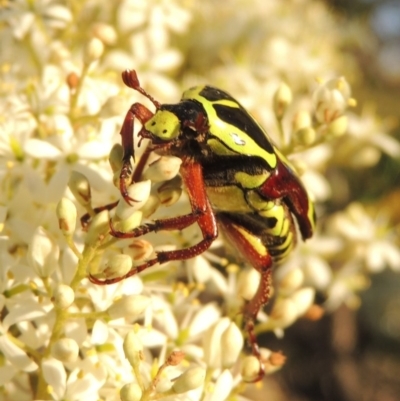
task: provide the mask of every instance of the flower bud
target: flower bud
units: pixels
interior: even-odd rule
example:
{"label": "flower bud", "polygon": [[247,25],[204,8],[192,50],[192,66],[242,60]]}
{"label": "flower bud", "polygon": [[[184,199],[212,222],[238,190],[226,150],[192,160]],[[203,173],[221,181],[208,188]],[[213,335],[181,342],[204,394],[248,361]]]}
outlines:
{"label": "flower bud", "polygon": [[315,115],[318,121],[322,123],[329,123],[340,116],[348,106],[351,93],[350,87],[344,77],[330,80],[320,86],[313,94],[313,99],[315,110]]}
{"label": "flower bud", "polygon": [[32,267],[38,276],[42,278],[49,277],[54,271],[58,264],[59,254],[59,248],[53,239],[51,239],[46,231],[42,227],[38,227],[34,233],[28,248],[28,259]]}
{"label": "flower bud", "polygon": [[178,174],[182,161],[180,158],[173,156],[161,156],[161,157],[149,165],[149,166],[143,175],[144,178],[156,183],[158,182],[167,181],[172,179]]}
{"label": "flower bud", "polygon": [[128,233],[141,224],[143,215],[142,211],[136,210],[138,211],[133,211],[133,213],[126,218],[121,220],[118,216],[115,215],[112,219],[112,223],[114,231],[119,231],[123,233]]}
{"label": "flower bud", "polygon": [[193,367],[185,371],[182,375],[177,378],[172,387],[175,393],[180,394],[197,388],[203,385],[205,378],[206,372],[204,368],[198,367]]}
{"label": "flower bud", "polygon": [[183,351],[179,350],[174,350],[176,351],[172,351],[170,355],[168,357],[165,363],[166,366],[176,366],[180,364],[184,358],[185,357],[185,353]]}
{"label": "flower bud", "polygon": [[279,289],[280,293],[284,295],[288,295],[290,294],[297,289],[302,285],[304,279],[304,275],[303,271],[299,268],[295,268],[295,269],[290,270],[283,278],[279,283]]}
{"label": "flower bud", "polygon": [[153,252],[153,247],[151,243],[145,240],[140,239],[136,239],[126,247],[123,250],[125,254],[129,256],[134,262],[141,261],[149,258]]}
{"label": "flower bud", "polygon": [[244,381],[247,382],[253,382],[259,375],[261,367],[260,362],[257,357],[253,356],[248,356],[243,359],[243,361],[241,371],[242,376]]}
{"label": "flower bud", "polygon": [[58,284],[55,289],[54,293],[53,298],[54,305],[60,308],[61,309],[65,309],[67,308],[74,302],[75,294],[73,290],[70,286],[63,284]]}
{"label": "flower bud", "polygon": [[87,235],[85,239],[85,244],[90,245],[96,244],[97,242],[102,240],[109,232],[109,214],[108,210],[104,210],[99,213],[95,215],[89,227]]}
{"label": "flower bud", "polygon": [[203,337],[203,341],[204,359],[208,367],[213,369],[217,369],[221,367],[221,356],[223,351],[221,348],[221,338],[222,334],[228,327],[230,322],[229,318],[221,318],[213,325],[207,330]]}
{"label": "flower bud", "polygon": [[275,303],[271,312],[270,316],[270,320],[268,321],[273,329],[278,328],[285,328],[289,326],[296,320],[298,316],[298,312],[297,307],[293,300],[286,298],[278,298]]}
{"label": "flower bud", "polygon": [[91,200],[91,191],[89,182],[86,177],[82,174],[76,171],[72,171],[68,184],[71,191],[78,202],[83,206],[90,204]]}
{"label": "flower bud", "polygon": [[314,142],[316,138],[316,133],[314,129],[310,127],[306,127],[308,128],[302,128],[295,132],[295,139],[297,143],[304,146],[308,146],[314,143]]}
{"label": "flower bud", "polygon": [[143,345],[141,341],[134,330],[129,331],[124,340],[123,347],[125,355],[132,367],[136,366],[140,363],[143,358]]}
{"label": "flower bud", "polygon": [[51,352],[53,357],[63,362],[73,362],[77,360],[79,352],[79,347],[76,341],[72,339],[68,338],[63,338],[58,340],[52,345]]}
{"label": "flower bud", "polygon": [[131,214],[138,210],[145,204],[149,197],[151,188],[151,181],[149,180],[138,182],[133,184],[128,187],[128,193],[130,198],[134,200],[130,206],[125,200],[121,199],[117,206],[115,210],[115,214],[121,221],[129,218]]}
{"label": "flower bud", "polygon": [[327,128],[328,130],[328,134],[334,136],[332,137],[337,137],[341,136],[346,133],[348,125],[348,117],[344,115],[343,115],[339,117],[330,122]]}
{"label": "flower bud", "polygon": [[255,270],[254,268],[243,270],[239,273],[237,287],[238,296],[246,300],[251,300],[254,296],[258,288],[260,281],[260,273]]}
{"label": "flower bud", "polygon": [[314,289],[310,287],[306,287],[299,290],[294,293],[290,298],[292,300],[296,307],[297,311],[297,315],[298,317],[303,315],[306,313],[313,303],[315,295],[315,291]]}
{"label": "flower bud", "polygon": [[285,364],[286,360],[286,356],[281,352],[273,352],[269,350],[265,349],[261,349],[261,357],[264,363],[264,368],[265,372],[269,374],[274,372],[278,370]]}
{"label": "flower bud", "polygon": [[222,368],[229,368],[233,366],[236,362],[243,347],[244,343],[243,335],[240,330],[235,323],[231,322],[228,327],[223,333],[221,337],[221,354]]}
{"label": "flower bud", "polygon": [[279,87],[275,93],[273,99],[273,104],[274,112],[277,118],[281,119],[286,111],[288,106],[291,104],[292,100],[292,92],[288,85],[284,83],[281,83]]}
{"label": "flower bud", "polygon": [[160,205],[160,199],[155,195],[150,195],[147,201],[143,207],[141,209],[142,214],[143,212],[143,217],[146,218],[150,217],[153,213],[154,214]]}
{"label": "flower bud", "polygon": [[116,43],[117,39],[117,34],[115,28],[111,25],[102,22],[98,22],[93,25],[92,29],[93,35],[99,39],[104,43],[108,45],[113,45]]}
{"label": "flower bud", "polygon": [[65,236],[72,235],[75,230],[76,226],[77,210],[75,204],[67,198],[62,198],[58,204],[56,210],[57,215],[59,223],[59,227]]}
{"label": "flower bud", "polygon": [[100,39],[96,38],[92,38],[88,43],[84,51],[84,63],[87,65],[99,59],[102,55],[104,51],[104,45],[102,41]]}
{"label": "flower bud", "polygon": [[121,388],[120,393],[120,397],[121,401],[140,401],[142,397],[142,391],[140,387],[137,383],[128,383]]}
{"label": "flower bud", "polygon": [[229,400],[232,390],[235,386],[233,378],[231,372],[226,368],[219,376],[216,381],[212,393],[212,400],[214,401],[225,400]]}
{"label": "flower bud", "polygon": [[73,91],[77,88],[79,84],[80,78],[75,72],[72,72],[68,74],[66,80],[67,84],[71,91]]}
{"label": "flower bud", "polygon": [[151,299],[149,297],[141,295],[129,295],[122,297],[116,301],[108,308],[107,313],[111,319],[126,318],[136,317],[142,313],[143,313],[150,303]]}
{"label": "flower bud", "polygon": [[311,117],[310,113],[304,110],[299,110],[301,111],[297,112],[293,120],[293,131],[296,132],[302,129],[311,127],[312,120]]}
{"label": "flower bud", "polygon": [[115,144],[112,148],[109,155],[109,163],[113,172],[115,173],[118,172],[118,177],[119,179],[119,174],[122,167],[123,161],[122,163],[123,153],[123,149],[121,145],[119,144]]}
{"label": "flower bud", "polygon": [[121,254],[114,255],[108,260],[104,269],[102,272],[104,276],[108,279],[110,278],[121,277],[130,271],[132,267],[132,260],[129,255]]}
{"label": "flower bud", "polygon": [[158,191],[158,195],[160,202],[162,205],[167,207],[172,205],[176,203],[180,198],[182,193],[182,188],[178,188],[172,189],[168,188],[161,191]]}

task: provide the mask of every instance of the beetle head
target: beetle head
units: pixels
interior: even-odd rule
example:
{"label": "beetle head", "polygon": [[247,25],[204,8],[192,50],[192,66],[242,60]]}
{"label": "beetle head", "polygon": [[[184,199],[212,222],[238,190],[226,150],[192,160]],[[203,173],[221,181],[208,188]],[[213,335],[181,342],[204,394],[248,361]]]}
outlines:
{"label": "beetle head", "polygon": [[145,131],[142,135],[143,137],[147,137],[157,144],[160,140],[162,144],[163,143],[171,141],[175,139],[179,136],[181,129],[181,124],[179,119],[173,112],[166,110],[157,110],[153,117],[148,120],[144,125]]}
{"label": "beetle head", "polygon": [[151,139],[154,144],[164,144],[175,140],[182,141],[200,140],[199,136],[208,131],[208,121],[205,116],[205,112],[200,103],[188,100],[186,100],[174,105],[162,105],[156,112],[153,117],[146,122],[141,136]]}

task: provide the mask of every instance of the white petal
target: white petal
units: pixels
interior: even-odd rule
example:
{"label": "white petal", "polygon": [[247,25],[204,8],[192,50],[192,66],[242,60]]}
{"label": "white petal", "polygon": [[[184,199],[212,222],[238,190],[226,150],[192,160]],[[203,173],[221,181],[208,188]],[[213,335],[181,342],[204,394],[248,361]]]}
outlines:
{"label": "white petal", "polygon": [[85,143],[79,148],[77,153],[79,157],[83,159],[94,160],[100,159],[108,156],[110,151],[110,145],[99,141],[93,140]]}
{"label": "white petal", "polygon": [[17,370],[21,371],[30,372],[34,371],[38,368],[37,364],[30,359],[24,351],[13,343],[8,339],[7,335],[2,335],[0,338],[0,350],[4,355],[5,359],[9,361]]}
{"label": "white petal", "polygon": [[385,260],[386,260],[388,264],[393,270],[398,271],[400,270],[400,250],[393,244],[387,244],[386,249]]}
{"label": "white petal", "polygon": [[28,256],[31,266],[39,277],[49,277],[53,272],[57,266],[58,262],[59,253],[59,249],[55,242],[50,238],[46,231],[42,227],[38,227],[35,232],[31,241],[28,248]]}
{"label": "white petal", "polygon": [[305,267],[304,268],[305,278],[308,283],[313,285],[317,290],[324,290],[329,284],[331,280],[332,276],[332,271],[329,265],[326,260],[313,255],[310,255],[306,257]]}
{"label": "white petal", "polygon": [[88,329],[86,325],[86,320],[83,318],[79,318],[69,322],[68,323],[65,327],[65,333],[66,337],[74,339],[80,346],[86,339],[88,330]]}
{"label": "white petal", "polygon": [[374,273],[380,272],[384,269],[385,265],[384,253],[385,251],[383,247],[382,247],[380,243],[373,243],[367,248],[366,253],[366,264],[369,270],[370,271]]}
{"label": "white petal", "polygon": [[49,142],[33,138],[27,140],[24,145],[24,152],[33,158],[40,159],[50,160],[54,160],[58,159],[62,156],[62,152],[57,148],[51,144]]}
{"label": "white petal", "polygon": [[108,326],[101,320],[96,320],[96,321],[93,326],[92,330],[91,339],[92,344],[99,344],[97,345],[103,344],[107,341],[108,337]]}
{"label": "white petal", "polygon": [[394,138],[382,133],[375,133],[371,138],[371,142],[390,156],[394,158],[398,157],[400,153],[400,143]]}
{"label": "white petal", "polygon": [[218,378],[216,382],[211,396],[208,401],[223,401],[227,399],[233,389],[233,380],[231,372],[228,370],[224,370],[220,376]]}
{"label": "white petal", "polygon": [[65,399],[68,400],[79,401],[83,400],[88,401],[95,401],[99,399],[98,390],[103,384],[104,380],[99,381],[92,374],[88,373],[82,375],[81,369],[77,369],[71,373],[68,379],[67,392],[66,390]]}
{"label": "white petal", "polygon": [[224,352],[221,348],[221,337],[223,333],[228,327],[230,323],[230,318],[224,317],[219,320],[216,324],[209,328],[203,337],[204,359],[207,364],[208,368],[217,369],[221,367],[221,352]]}
{"label": "white petal", "polygon": [[147,347],[157,347],[164,346],[167,342],[167,336],[159,331],[153,329],[153,330],[149,331],[148,329],[144,329],[143,331],[143,335],[139,336],[142,341],[144,346]]}
{"label": "white petal", "polygon": [[9,314],[4,318],[3,325],[6,331],[12,325],[24,321],[29,320],[33,320],[39,317],[45,316],[47,314],[45,310],[39,306],[36,302],[32,301],[28,301],[30,302],[22,305],[14,306],[10,310]]}
{"label": "white petal", "polygon": [[52,28],[53,27],[57,27],[61,28],[65,26],[65,23],[70,22],[72,19],[71,11],[67,8],[61,5],[53,5],[51,6],[46,8],[44,14],[43,12],[43,16],[45,16],[50,19]]}
{"label": "white petal", "polygon": [[194,278],[196,282],[201,283],[205,283],[209,280],[211,276],[211,272],[212,268],[208,262],[205,258],[201,256],[197,256],[191,260],[191,262],[188,267],[188,268],[193,275]]}
{"label": "white petal", "polygon": [[67,377],[65,369],[61,361],[51,358],[53,359],[47,359],[42,362],[42,372],[45,380],[48,385],[50,385],[57,396],[57,399],[61,399],[65,393],[66,387],[66,381]]}
{"label": "white petal", "polygon": [[58,202],[64,194],[69,178],[70,174],[69,170],[65,166],[61,166],[51,178],[47,186],[46,193],[46,203],[54,202]]}
{"label": "white petal", "polygon": [[198,313],[194,317],[189,327],[190,337],[195,336],[205,331],[220,318],[221,313],[217,306],[213,303],[209,303],[200,309]]}
{"label": "white petal", "polygon": [[314,300],[315,294],[315,289],[314,289],[310,287],[306,287],[299,290],[294,293],[291,297],[292,301],[296,304],[297,312],[298,316],[302,316],[311,306]]}

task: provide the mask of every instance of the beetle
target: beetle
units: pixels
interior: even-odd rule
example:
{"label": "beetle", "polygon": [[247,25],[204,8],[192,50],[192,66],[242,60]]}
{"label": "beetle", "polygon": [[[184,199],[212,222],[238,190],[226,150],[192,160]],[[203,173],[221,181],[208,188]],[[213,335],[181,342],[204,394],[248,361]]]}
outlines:
{"label": "beetle", "polygon": [[[122,73],[123,82],[150,100],[156,109],[154,113],[141,103],[135,103],[129,108],[121,129],[123,156],[119,185],[122,197],[128,204],[135,201],[129,197],[127,187],[134,180],[138,180],[150,151],[162,155],[175,155],[183,161],[179,170],[191,204],[191,213],[180,216],[152,221],[127,232],[116,231],[111,224],[111,234],[118,238],[134,238],[160,230],[180,230],[197,222],[202,234],[201,242],[184,249],[157,252],[155,257],[134,268],[122,277],[101,280],[90,275],[90,280],[97,284],[111,284],[136,274],[154,265],[174,260],[187,260],[206,251],[218,235],[218,230],[222,231],[227,239],[238,251],[244,260],[253,266],[261,274],[259,286],[253,298],[245,304],[243,311],[245,327],[253,354],[260,360],[260,353],[254,330],[254,325],[258,312],[270,299],[272,268],[285,260],[295,246],[297,234],[295,220],[304,241],[311,237],[315,228],[315,209],[304,187],[288,161],[273,144],[259,124],[234,98],[224,91],[211,86],[197,86],[185,91],[179,104],[161,104],[143,89],[134,70],[127,70]],[[134,157],[133,129],[135,118],[141,125],[138,137],[149,139],[149,146],[139,162],[134,174],[131,162]],[[264,375],[262,368],[255,382]]]}

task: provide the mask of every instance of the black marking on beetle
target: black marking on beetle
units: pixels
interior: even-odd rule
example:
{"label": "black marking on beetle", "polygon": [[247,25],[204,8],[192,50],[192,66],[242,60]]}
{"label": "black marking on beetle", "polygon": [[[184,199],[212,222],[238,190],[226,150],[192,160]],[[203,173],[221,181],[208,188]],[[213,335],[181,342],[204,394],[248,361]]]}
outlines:
{"label": "black marking on beetle", "polygon": [[238,103],[232,96],[225,92],[221,90],[211,86],[204,86],[204,88],[200,91],[199,95],[207,100],[211,102],[214,102],[220,100],[229,100]]}
{"label": "black marking on beetle", "polygon": [[269,153],[274,154],[274,149],[272,145],[267,138],[265,133],[261,128],[249,114],[240,106],[240,108],[233,108],[225,105],[217,104],[212,104],[213,107],[218,117],[223,121],[235,127],[244,132],[257,143],[257,145],[264,149]]}

